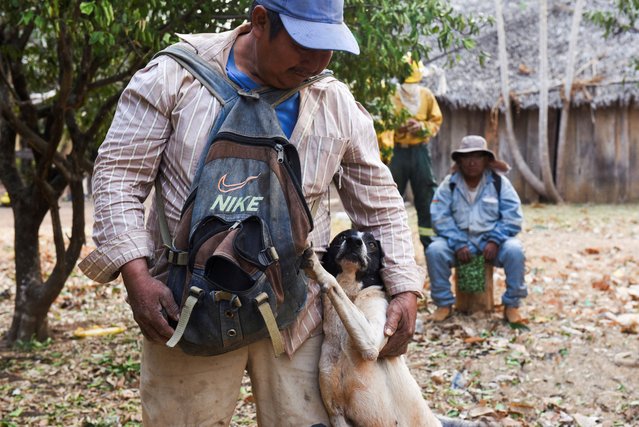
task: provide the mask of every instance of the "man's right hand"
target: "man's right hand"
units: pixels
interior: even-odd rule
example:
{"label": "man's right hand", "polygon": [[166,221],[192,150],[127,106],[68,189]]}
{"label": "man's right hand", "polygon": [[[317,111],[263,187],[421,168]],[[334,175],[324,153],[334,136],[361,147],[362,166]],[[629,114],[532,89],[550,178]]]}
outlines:
{"label": "man's right hand", "polygon": [[145,259],[141,258],[132,261],[122,266],[121,271],[128,296],[128,302],[133,312],[134,319],[138,324],[144,336],[151,341],[163,344],[170,339],[174,331],[167,322],[166,315],[177,322],[179,315],[179,309],[170,290],[165,284],[151,276]]}
{"label": "man's right hand", "polygon": [[456,251],[455,254],[457,260],[463,264],[470,262],[472,258],[472,254],[470,250],[467,246],[464,246]]}

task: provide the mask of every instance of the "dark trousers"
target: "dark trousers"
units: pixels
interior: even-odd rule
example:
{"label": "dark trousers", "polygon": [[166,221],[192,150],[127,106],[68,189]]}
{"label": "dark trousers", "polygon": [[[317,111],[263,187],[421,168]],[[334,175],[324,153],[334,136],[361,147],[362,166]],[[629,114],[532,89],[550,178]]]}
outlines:
{"label": "dark trousers", "polygon": [[405,192],[407,184],[410,181],[414,197],[414,203],[417,214],[420,239],[425,249],[430,244],[433,234],[430,211],[430,205],[435,191],[437,187],[437,183],[433,173],[429,145],[425,144],[422,144],[403,148],[397,145],[394,147],[393,156],[389,167],[401,195]]}

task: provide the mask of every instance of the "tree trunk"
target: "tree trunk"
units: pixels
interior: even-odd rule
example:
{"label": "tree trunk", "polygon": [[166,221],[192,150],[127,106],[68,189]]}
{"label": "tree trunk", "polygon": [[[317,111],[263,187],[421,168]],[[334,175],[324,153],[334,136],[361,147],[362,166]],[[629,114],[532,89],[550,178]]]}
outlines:
{"label": "tree trunk", "polygon": [[[84,197],[80,174],[70,185],[72,200],[72,210],[73,214],[70,237],[66,243],[57,202],[60,193],[55,193],[53,207],[39,197],[37,187],[31,187],[35,196],[27,198],[29,204],[19,197],[12,205],[15,222],[15,244],[16,290],[15,309],[11,327],[6,337],[8,344],[32,339],[43,340],[49,337],[47,315],[51,306],[62,290],[68,277],[74,268],[85,240]],[[47,279],[43,281],[38,235],[47,211],[51,214],[55,251],[55,264]]]}
{"label": "tree trunk", "polygon": [[554,203],[563,203],[563,199],[555,186],[549,155],[548,140],[548,94],[549,82],[548,77],[547,20],[547,0],[540,0],[539,13],[540,30],[539,41],[539,51],[540,65],[539,69],[540,89],[539,119],[538,138],[539,161],[546,193]]}
{"label": "tree trunk", "polygon": [[562,99],[562,109],[560,117],[558,142],[557,143],[556,176],[557,185],[559,189],[565,189],[565,160],[566,142],[567,126],[569,119],[572,91],[572,82],[574,78],[575,46],[576,48],[578,33],[583,11],[583,0],[577,0],[573,16],[570,35],[563,94]]}
{"label": "tree trunk", "polygon": [[43,301],[42,294],[44,286],[41,269],[40,254],[38,237],[40,226],[47,211],[43,202],[26,204],[22,198],[12,198],[12,206],[14,217],[14,225],[15,235],[14,240],[16,276],[16,294],[14,315],[10,329],[6,337],[10,345],[17,341],[27,341],[31,339],[44,340],[49,336],[47,321],[47,313],[53,301]]}
{"label": "tree trunk", "polygon": [[510,95],[508,75],[508,64],[506,48],[505,31],[501,0],[495,0],[496,10],[496,19],[498,38],[498,51],[501,81],[501,88],[505,109],[504,113],[506,121],[507,135],[508,146],[515,161],[515,164],[526,181],[539,194],[547,197],[546,190],[544,184],[531,170],[520,152],[517,140],[515,136],[510,101]]}

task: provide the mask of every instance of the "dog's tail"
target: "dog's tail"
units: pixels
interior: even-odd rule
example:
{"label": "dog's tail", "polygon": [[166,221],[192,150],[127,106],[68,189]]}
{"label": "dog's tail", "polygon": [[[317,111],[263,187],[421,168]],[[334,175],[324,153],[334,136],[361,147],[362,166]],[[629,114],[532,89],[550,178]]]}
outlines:
{"label": "dog's tail", "polygon": [[440,416],[438,415],[437,417],[441,423],[443,427],[490,427],[494,424],[482,421],[467,421]]}

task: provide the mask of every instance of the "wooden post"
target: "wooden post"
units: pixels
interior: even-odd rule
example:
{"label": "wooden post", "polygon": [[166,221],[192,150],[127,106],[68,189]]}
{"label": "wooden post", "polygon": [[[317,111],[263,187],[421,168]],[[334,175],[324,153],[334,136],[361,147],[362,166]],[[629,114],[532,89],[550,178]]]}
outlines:
{"label": "wooden post", "polygon": [[458,287],[457,272],[456,268],[454,274],[456,302],[455,305],[456,310],[463,313],[470,314],[480,311],[492,312],[494,308],[493,283],[493,266],[490,264],[484,264],[485,282],[484,291],[479,293],[468,293],[459,291]]}

